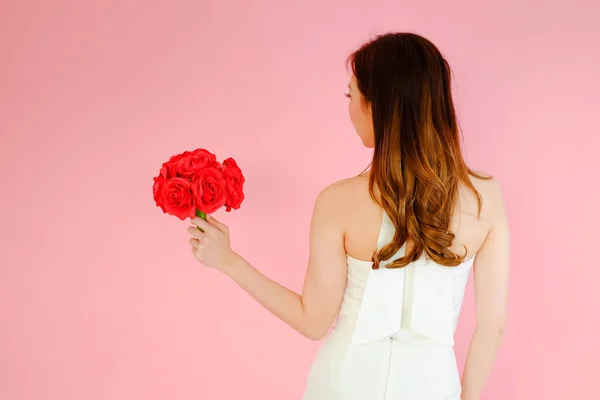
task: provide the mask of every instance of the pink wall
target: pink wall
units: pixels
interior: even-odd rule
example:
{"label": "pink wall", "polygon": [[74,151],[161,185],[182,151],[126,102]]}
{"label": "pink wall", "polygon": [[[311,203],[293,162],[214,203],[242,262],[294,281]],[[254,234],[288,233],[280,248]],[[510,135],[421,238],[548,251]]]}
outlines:
{"label": "pink wall", "polygon": [[[457,82],[456,97],[471,167],[493,173],[503,185],[512,227],[512,278],[509,327],[484,399],[591,399],[597,396],[594,368],[600,356],[598,307],[600,303],[598,243],[600,180],[598,15],[600,7],[596,1],[506,2],[455,1],[321,2],[168,1],[150,6],[144,1],[13,1],[0,4],[0,73],[0,168],[3,187],[0,208],[0,398],[8,400],[251,399],[300,399],[307,370],[319,344],[304,338],[271,316],[230,281],[195,262],[188,248],[187,223],[162,214],[151,199],[152,178],[168,155],[204,146],[222,158],[235,156],[247,176],[246,201],[238,212],[215,214],[231,227],[233,247],[272,278],[300,291],[307,260],[309,219],[315,195],[326,184],[362,171],[369,161],[370,151],[362,147],[347,116],[345,56],[372,34],[392,30],[413,30],[434,40],[450,59]],[[462,364],[474,323],[473,296],[469,293],[459,328],[457,351]]]}

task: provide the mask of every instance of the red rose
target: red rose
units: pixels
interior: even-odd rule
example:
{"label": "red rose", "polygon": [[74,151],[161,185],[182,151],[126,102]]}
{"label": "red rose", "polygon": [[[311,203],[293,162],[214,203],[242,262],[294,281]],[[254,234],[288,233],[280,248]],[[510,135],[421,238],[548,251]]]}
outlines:
{"label": "red rose", "polygon": [[173,156],[166,162],[162,166],[161,173],[165,178],[180,177],[190,178],[195,174],[201,170],[208,167],[213,167],[220,168],[220,164],[216,159],[215,155],[204,149],[198,149],[193,151],[184,151],[184,152]]}
{"label": "red rose", "polygon": [[238,209],[244,199],[243,186],[245,179],[241,170],[233,158],[229,158],[223,161],[222,170],[223,177],[226,182],[226,189],[228,194],[228,198],[226,204],[226,211],[231,211],[231,208]]}
{"label": "red rose", "polygon": [[227,199],[226,182],[220,170],[216,168],[211,167],[203,169],[194,175],[191,187],[195,200],[196,208],[200,211],[210,215],[224,205]]}
{"label": "red rose", "polygon": [[182,155],[176,162],[175,167],[178,176],[187,178],[191,178],[205,168],[220,168],[220,164],[216,161],[216,156],[208,151],[203,149],[198,149],[192,152],[186,151]]}
{"label": "red rose", "polygon": [[178,163],[181,158],[186,154],[182,153],[172,156],[167,162],[163,163],[160,173],[166,179],[179,176],[177,174]]}
{"label": "red rose", "polygon": [[[164,213],[166,213],[166,210],[164,206],[163,193],[163,189],[165,185],[166,181],[165,177],[163,174],[163,169],[161,169],[161,173],[159,176],[152,178],[154,179],[153,192],[153,196],[157,206],[161,208]],[[166,172],[166,168],[165,169]]]}
{"label": "red rose", "polygon": [[[191,183],[187,178],[174,177],[170,179],[167,179],[162,188],[162,194],[163,208],[166,213],[173,215],[182,220],[194,217],[196,208],[193,194],[192,193]],[[159,177],[156,182],[160,182],[161,177]]]}

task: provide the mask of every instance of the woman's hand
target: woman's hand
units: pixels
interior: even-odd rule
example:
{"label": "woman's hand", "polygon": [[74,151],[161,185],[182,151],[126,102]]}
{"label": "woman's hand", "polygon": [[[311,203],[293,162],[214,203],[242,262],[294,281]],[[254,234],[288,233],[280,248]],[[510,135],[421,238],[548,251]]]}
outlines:
{"label": "woman's hand", "polygon": [[[192,226],[188,227],[188,233],[193,237],[189,239],[189,243],[192,247],[192,252],[196,259],[207,267],[211,267],[223,271],[227,266],[231,265],[238,255],[231,249],[230,244],[229,228],[207,213],[207,221],[199,217],[191,219]],[[200,227],[204,232],[196,228]]]}

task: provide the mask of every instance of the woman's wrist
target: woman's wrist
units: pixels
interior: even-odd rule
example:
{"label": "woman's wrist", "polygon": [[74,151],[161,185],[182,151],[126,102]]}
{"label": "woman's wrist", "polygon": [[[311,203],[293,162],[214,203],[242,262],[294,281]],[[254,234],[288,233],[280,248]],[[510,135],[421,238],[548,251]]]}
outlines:
{"label": "woman's wrist", "polygon": [[232,250],[224,257],[222,264],[218,266],[218,270],[226,275],[230,276],[233,269],[237,267],[239,268],[239,264],[244,260],[239,254]]}

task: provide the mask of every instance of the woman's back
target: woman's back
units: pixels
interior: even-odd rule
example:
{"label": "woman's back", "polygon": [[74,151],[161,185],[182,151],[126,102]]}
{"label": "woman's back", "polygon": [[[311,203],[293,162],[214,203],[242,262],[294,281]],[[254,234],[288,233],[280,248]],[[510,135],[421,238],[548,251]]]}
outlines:
{"label": "woman's back", "polygon": [[[348,256],[360,260],[370,261],[375,249],[383,217],[382,208],[371,199],[368,190],[368,171],[364,174],[338,182],[341,197],[348,200],[339,206],[344,208],[345,222],[345,246]],[[481,247],[491,226],[488,215],[494,212],[492,208],[498,201],[497,181],[479,179],[471,176],[471,181],[482,197],[482,211],[479,219],[477,198],[468,188],[459,187],[458,200],[449,231],[456,235],[453,245],[450,249],[457,254],[464,255],[465,250],[463,246],[467,248],[466,260],[475,255]]]}

